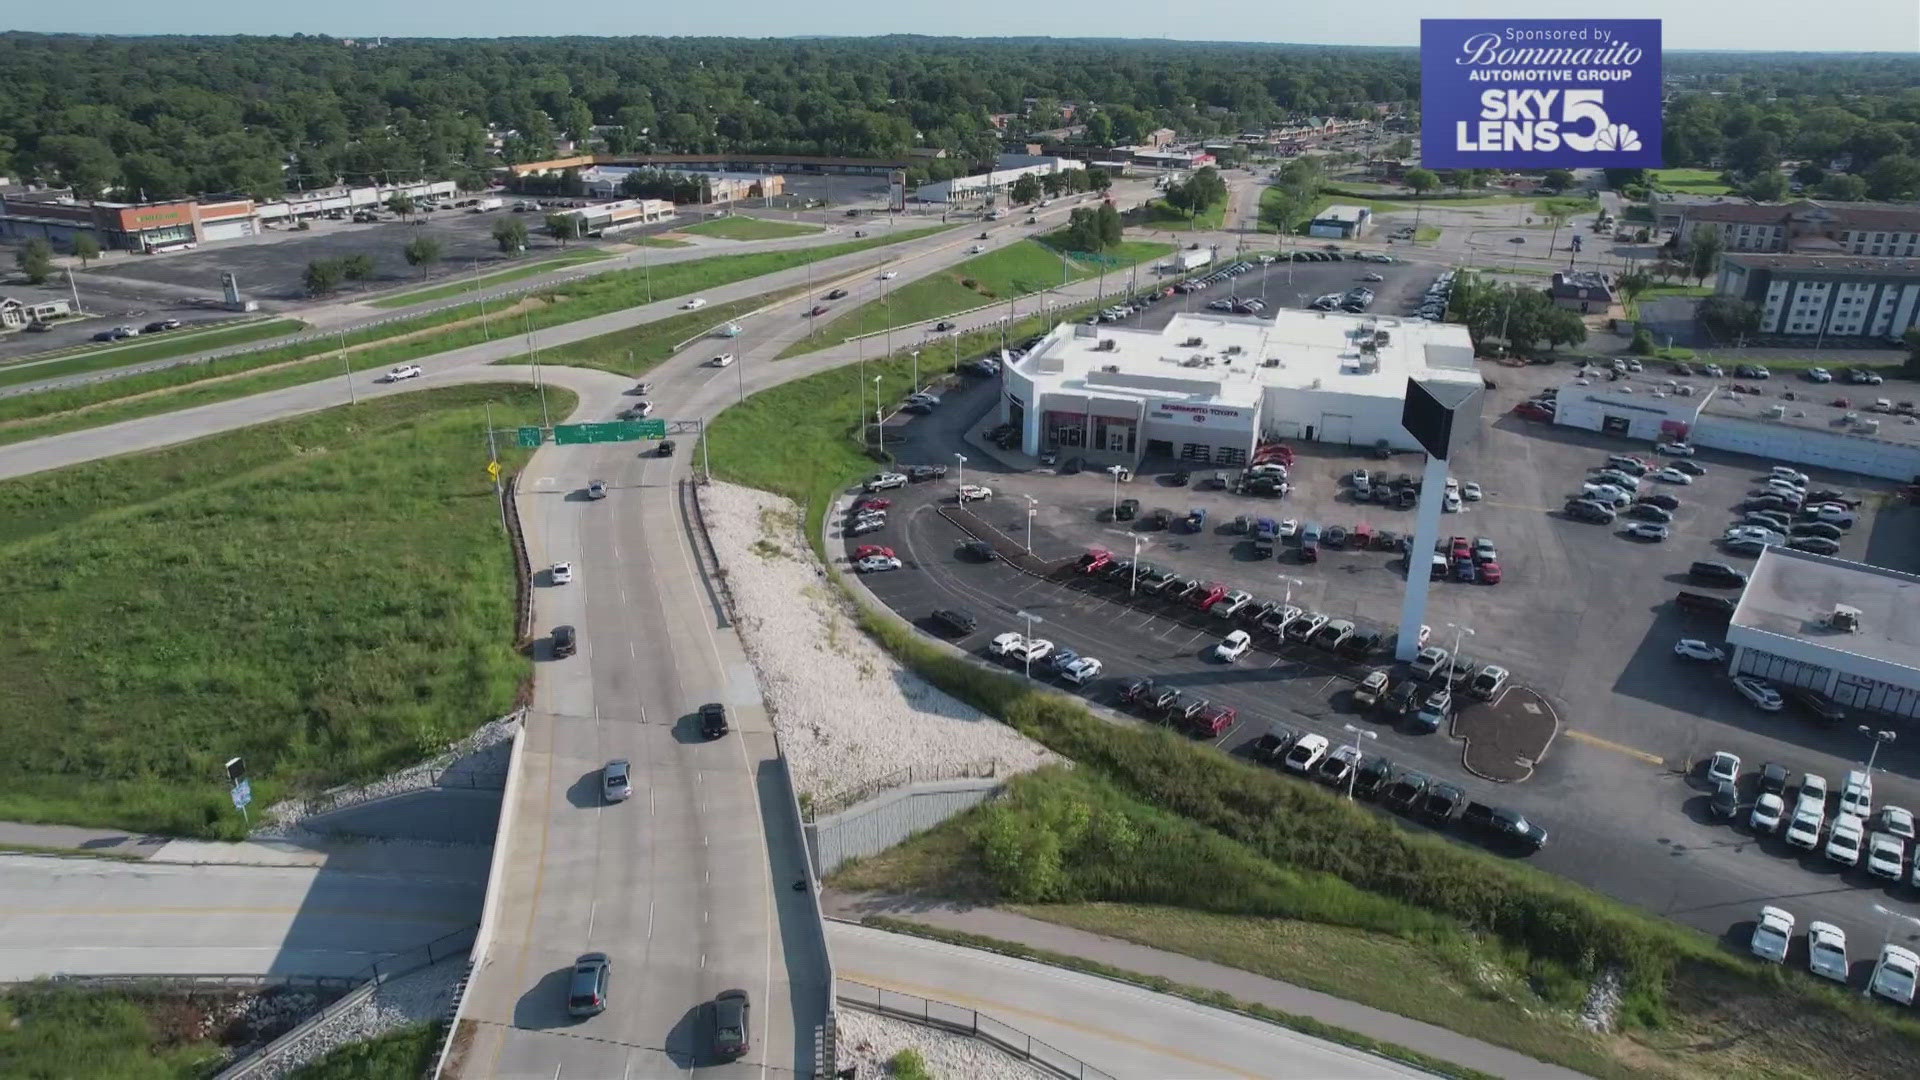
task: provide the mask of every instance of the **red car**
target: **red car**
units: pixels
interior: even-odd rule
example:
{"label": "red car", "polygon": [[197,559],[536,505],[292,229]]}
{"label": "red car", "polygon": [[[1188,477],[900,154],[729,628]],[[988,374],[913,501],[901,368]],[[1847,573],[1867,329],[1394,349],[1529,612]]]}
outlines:
{"label": "red car", "polygon": [[1105,549],[1093,548],[1079,559],[1077,566],[1078,571],[1084,574],[1092,574],[1110,565],[1112,561],[1111,553]]}
{"label": "red car", "polygon": [[1217,583],[1211,583],[1197,592],[1193,600],[1193,606],[1202,611],[1208,611],[1224,597],[1227,591],[1224,585]]}
{"label": "red car", "polygon": [[1351,530],[1350,537],[1351,546],[1359,550],[1369,550],[1373,541],[1373,531],[1370,525],[1363,522],[1357,525]]}
{"label": "red car", "polygon": [[1191,717],[1190,724],[1194,734],[1211,738],[1219,736],[1234,725],[1238,713],[1234,707],[1223,705],[1207,705]]}
{"label": "red car", "polygon": [[1270,443],[1259,446],[1248,464],[1259,464],[1269,462],[1276,462],[1291,468],[1294,464],[1294,453],[1290,446],[1282,443]]}
{"label": "red car", "polygon": [[1472,560],[1472,548],[1469,539],[1463,536],[1453,536],[1451,540],[1451,555],[1454,560]]}
{"label": "red car", "polygon": [[1549,422],[1555,418],[1555,412],[1538,403],[1530,401],[1515,406],[1514,413],[1524,419],[1532,421]]}
{"label": "red car", "polygon": [[1493,561],[1488,561],[1480,564],[1477,570],[1480,582],[1484,584],[1496,584],[1501,581],[1502,573],[1499,564]]}
{"label": "red car", "polygon": [[857,500],[853,508],[856,512],[867,509],[880,510],[888,509],[892,503],[888,498],[873,498],[869,497]]}
{"label": "red car", "polygon": [[874,545],[860,545],[854,551],[852,557],[854,561],[875,556],[889,558],[895,557],[894,550],[889,547]]}

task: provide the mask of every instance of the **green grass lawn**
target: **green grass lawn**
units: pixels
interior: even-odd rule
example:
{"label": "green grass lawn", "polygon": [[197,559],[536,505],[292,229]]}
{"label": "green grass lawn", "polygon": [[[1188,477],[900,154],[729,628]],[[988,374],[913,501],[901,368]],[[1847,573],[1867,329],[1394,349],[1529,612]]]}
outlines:
{"label": "green grass lawn", "polygon": [[[1068,258],[1064,263],[1061,253],[1039,240],[1024,241],[979,255],[925,277],[884,289],[884,300],[878,282],[863,282],[845,302],[865,300],[858,308],[821,325],[816,335],[796,342],[781,353],[781,358],[812,352],[891,327],[904,327],[910,336],[916,326],[959,312],[1056,287],[1064,280],[1079,280],[1100,274],[1101,266]],[[1128,240],[1106,253],[1108,273],[1125,273],[1135,263],[1164,256],[1174,250],[1171,244]]]}
{"label": "green grass lawn", "polygon": [[98,992],[66,985],[28,984],[0,993],[0,1075],[23,1080],[87,1080],[110,1077],[120,1080],[201,1080],[218,1072],[225,1062],[220,1046],[181,1029],[197,1018],[197,1009],[183,1006],[178,997],[159,993]]}
{"label": "green grass lawn", "polygon": [[[805,291],[805,285],[786,290],[776,291],[683,313],[638,326],[559,346],[542,353],[545,361],[606,370],[629,375],[639,375],[672,357],[676,344],[762,307],[789,299]],[[727,346],[725,338],[713,337],[714,351],[724,351]]]}
{"label": "green grass lawn", "polygon": [[87,372],[107,370],[299,333],[308,327],[301,320],[271,318],[202,331],[180,331],[148,338],[136,338],[125,344],[93,346],[63,351],[58,360],[48,360],[50,354],[30,355],[0,367],[0,386],[34,382]]}
{"label": "green grass lawn", "polygon": [[[246,757],[259,803],[374,775],[419,759],[510,708],[530,666],[514,647],[514,571],[485,464],[484,407],[501,429],[541,417],[531,387],[471,386],[380,399],[158,450],[0,482],[0,586],[10,598],[8,644],[0,644],[0,737],[12,748],[0,763],[0,818],[233,838],[242,831],[219,777],[225,757]],[[572,394],[549,388],[548,405],[559,416],[572,408]],[[502,465],[516,469],[527,453],[502,444]]]}
{"label": "green grass lawn", "polygon": [[1437,240],[1443,231],[1438,226],[1422,225],[1416,229],[1415,242],[1428,242]]}
{"label": "green grass lawn", "polygon": [[414,1080],[429,1073],[440,1045],[440,1024],[418,1024],[366,1040],[342,1045],[291,1074],[290,1080]]}
{"label": "green grass lawn", "polygon": [[1548,217],[1557,212],[1569,217],[1596,211],[1598,207],[1597,198],[1561,196],[1541,199],[1534,201],[1535,212],[1541,217]]}
{"label": "green grass lawn", "polygon": [[1156,199],[1149,202],[1137,221],[1130,223],[1142,228],[1167,231],[1211,231],[1221,229],[1226,205],[1225,199],[1191,216],[1166,204],[1164,200]]}
{"label": "green grass lawn", "polygon": [[624,242],[642,247],[663,248],[683,248],[693,246],[690,242],[666,237],[649,235]]}
{"label": "green grass lawn", "polygon": [[738,241],[775,239],[814,234],[823,231],[821,226],[745,216],[725,216],[675,230],[679,232]]}
{"label": "green grass lawn", "polygon": [[[345,334],[348,346],[370,346],[350,354],[353,370],[376,369],[523,331],[528,322],[539,329],[647,303],[649,272],[653,299],[669,298],[837,256],[911,240],[952,226],[936,226],[838,244],[708,257],[650,268],[611,271],[534,295],[539,306],[523,314],[501,315],[499,303],[480,321],[480,304],[461,305],[398,322]],[[343,371],[335,342],[324,340],[245,354],[207,364],[189,365],[84,386],[0,399],[0,445],[183,409],[332,377]],[[403,341],[379,342],[460,320],[473,320],[464,326]]]}
{"label": "green grass lawn", "polygon": [[506,270],[475,277],[470,276],[439,286],[381,298],[369,302],[370,306],[381,308],[403,307],[465,294],[479,289],[483,289],[608,258],[610,253],[592,248],[577,248],[565,254]]}
{"label": "green grass lawn", "polygon": [[1723,182],[1718,171],[1706,169],[1688,168],[1650,169],[1650,175],[1653,185],[1656,189],[1693,194],[1713,195],[1730,193],[1732,189]]}

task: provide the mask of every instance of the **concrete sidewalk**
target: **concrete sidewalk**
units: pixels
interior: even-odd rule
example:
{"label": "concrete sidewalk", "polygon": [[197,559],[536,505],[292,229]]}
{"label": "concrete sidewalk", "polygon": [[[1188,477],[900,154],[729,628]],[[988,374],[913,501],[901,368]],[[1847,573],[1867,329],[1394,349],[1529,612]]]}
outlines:
{"label": "concrete sidewalk", "polygon": [[71,826],[0,822],[0,847],[55,850],[67,850],[103,855],[145,858],[150,857],[169,841],[167,837],[138,835],[116,830],[91,829]]}
{"label": "concrete sidewalk", "polygon": [[977,934],[1053,952],[1080,957],[1144,975],[1163,977],[1179,984],[1221,991],[1239,1000],[1305,1016],[1488,1073],[1528,1080],[1575,1080],[1585,1075],[1426,1023],[1242,970],[1030,918],[995,908],[872,894],[851,894],[826,889],[821,898],[827,917],[856,922],[867,915],[885,915],[938,928]]}

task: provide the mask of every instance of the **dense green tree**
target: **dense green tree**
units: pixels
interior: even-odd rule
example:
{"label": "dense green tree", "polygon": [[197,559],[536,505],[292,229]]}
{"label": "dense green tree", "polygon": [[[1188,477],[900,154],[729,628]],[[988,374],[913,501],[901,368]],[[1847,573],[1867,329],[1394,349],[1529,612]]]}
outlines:
{"label": "dense green tree", "polygon": [[1819,185],[1816,193],[1821,197],[1836,201],[1858,201],[1867,198],[1867,182],[1859,176],[1849,173],[1829,173]]}
{"label": "dense green tree", "polygon": [[1110,146],[1113,140],[1114,126],[1111,116],[1104,112],[1095,112],[1086,119],[1086,132],[1085,137],[1088,142],[1097,146]]}
{"label": "dense green tree", "polygon": [[72,242],[72,253],[82,265],[83,269],[94,259],[98,258],[101,253],[100,246],[91,232],[76,234]]}
{"label": "dense green tree", "polygon": [[1723,342],[1737,342],[1742,338],[1756,334],[1760,325],[1760,311],[1752,302],[1735,297],[1717,295],[1704,298],[1696,308],[1696,317],[1702,326],[1717,340]]}
{"label": "dense green tree", "polygon": [[1875,199],[1888,200],[1909,198],[1920,192],[1920,160],[1904,153],[1881,156],[1861,174],[1868,194]]}
{"label": "dense green tree", "polygon": [[1740,190],[1750,198],[1764,202],[1772,202],[1782,200],[1789,190],[1789,179],[1778,167],[1754,175]]}
{"label": "dense green tree", "polygon": [[15,264],[29,282],[36,285],[45,283],[53,275],[52,250],[51,246],[44,238],[33,238],[15,252]]}
{"label": "dense green tree", "polygon": [[1113,181],[1111,175],[1104,169],[1096,167],[1090,167],[1084,171],[1084,181],[1087,189],[1103,193],[1111,188]]}
{"label": "dense green tree", "polygon": [[1041,183],[1035,176],[1028,174],[1018,177],[1009,188],[1009,198],[1013,203],[1020,204],[1030,203],[1041,197]]}
{"label": "dense green tree", "polygon": [[1117,210],[1112,203],[1103,201],[1096,210],[1098,236],[1101,250],[1117,246],[1122,242],[1123,232],[1123,224]]}
{"label": "dense green tree", "polygon": [[561,242],[563,247],[569,241],[580,238],[580,219],[573,214],[557,213],[548,215],[545,221],[545,228],[549,236]]}
{"label": "dense green tree", "polygon": [[322,297],[336,292],[345,277],[345,271],[340,261],[332,259],[322,259],[310,261],[306,268],[303,279],[306,292],[310,297]]}
{"label": "dense green tree", "polygon": [[1434,171],[1424,168],[1414,168],[1406,171],[1403,183],[1418,196],[1433,189],[1439,182],[1439,177]]}
{"label": "dense green tree", "polygon": [[1792,180],[1808,187],[1812,187],[1821,183],[1827,176],[1827,171],[1823,166],[1815,162],[1809,161],[1799,165],[1792,174]]}
{"label": "dense green tree", "polygon": [[1692,234],[1686,248],[1686,274],[1694,279],[1698,285],[1717,271],[1721,255],[1725,247],[1724,239],[1717,229],[1697,229]]}
{"label": "dense green tree", "polygon": [[392,212],[406,218],[410,217],[416,210],[415,201],[411,196],[401,192],[396,192],[390,196],[386,202],[387,208]]}
{"label": "dense green tree", "polygon": [[375,269],[375,262],[371,256],[363,253],[356,253],[345,256],[338,260],[342,275],[348,280],[357,282],[367,280],[372,277]]}
{"label": "dense green tree", "polygon": [[425,234],[424,229],[421,234],[414,237],[403,248],[403,256],[410,265],[420,267],[424,273],[440,260],[442,254],[441,243],[435,238]]}
{"label": "dense green tree", "polygon": [[1603,170],[1604,177],[1609,188],[1616,190],[1621,190],[1631,185],[1644,185],[1647,180],[1646,170],[1642,168],[1610,168]]}
{"label": "dense green tree", "polygon": [[1549,169],[1543,174],[1542,183],[1548,190],[1556,193],[1564,191],[1574,183],[1574,174],[1568,169]]}
{"label": "dense green tree", "polygon": [[494,224],[491,235],[501,251],[509,255],[519,254],[527,248],[528,231],[524,223],[518,218],[501,218]]}

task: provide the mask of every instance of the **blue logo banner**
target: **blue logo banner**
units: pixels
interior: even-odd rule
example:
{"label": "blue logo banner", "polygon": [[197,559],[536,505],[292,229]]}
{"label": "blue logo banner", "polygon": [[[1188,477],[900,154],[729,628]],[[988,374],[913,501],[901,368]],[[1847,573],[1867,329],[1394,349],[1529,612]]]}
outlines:
{"label": "blue logo banner", "polygon": [[1662,136],[1661,27],[1660,20],[1562,20],[1422,19],[1422,165],[1444,169],[1520,169],[1660,166]]}

